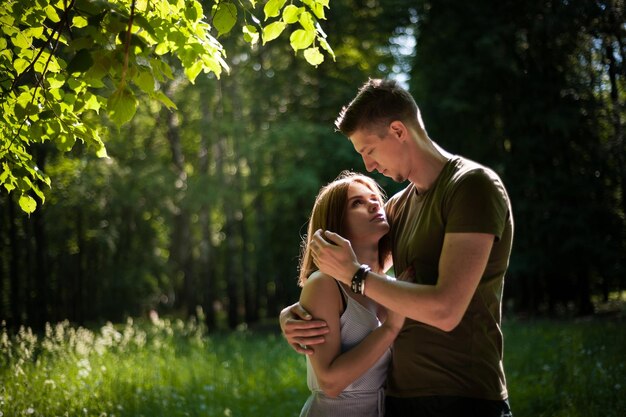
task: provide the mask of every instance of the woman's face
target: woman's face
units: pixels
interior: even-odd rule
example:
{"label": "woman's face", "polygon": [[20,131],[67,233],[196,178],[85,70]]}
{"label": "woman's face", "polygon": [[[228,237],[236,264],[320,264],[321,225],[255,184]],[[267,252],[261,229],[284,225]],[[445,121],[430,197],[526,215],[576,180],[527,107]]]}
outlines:
{"label": "woman's face", "polygon": [[376,243],[390,230],[386,218],[380,195],[363,183],[354,181],[350,184],[348,190],[346,213],[346,238],[352,241],[357,240],[361,241],[364,240]]}

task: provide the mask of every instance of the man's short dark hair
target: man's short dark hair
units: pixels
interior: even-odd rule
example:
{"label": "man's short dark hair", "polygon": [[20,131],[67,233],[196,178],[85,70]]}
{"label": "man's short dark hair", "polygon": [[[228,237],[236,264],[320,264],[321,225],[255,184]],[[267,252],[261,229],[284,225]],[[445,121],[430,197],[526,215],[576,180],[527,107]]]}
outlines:
{"label": "man's short dark hair", "polygon": [[405,123],[413,123],[417,120],[418,108],[412,96],[394,80],[370,79],[358,90],[357,96],[347,105],[343,107],[335,122],[336,129],[348,137],[358,129],[376,129],[386,127],[395,120],[399,120]]}

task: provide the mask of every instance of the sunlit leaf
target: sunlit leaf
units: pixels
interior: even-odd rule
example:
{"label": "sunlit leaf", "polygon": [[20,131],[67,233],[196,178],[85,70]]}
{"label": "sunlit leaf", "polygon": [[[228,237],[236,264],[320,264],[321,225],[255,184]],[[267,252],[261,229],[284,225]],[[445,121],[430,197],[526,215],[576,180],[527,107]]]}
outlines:
{"label": "sunlit leaf", "polygon": [[19,204],[22,210],[27,213],[30,214],[36,209],[37,205],[36,201],[31,197],[27,195],[24,194],[20,196],[19,200]]}
{"label": "sunlit leaf", "polygon": [[318,47],[311,47],[313,48],[309,48],[304,51],[304,56],[307,61],[310,64],[314,66],[318,66],[320,64],[324,61],[324,57],[322,53],[321,54]]}
{"label": "sunlit leaf", "polygon": [[325,13],[323,5],[316,1],[313,1],[310,5],[310,7],[313,12],[318,19],[325,19]]}
{"label": "sunlit leaf", "polygon": [[335,54],[333,50],[329,44],[326,39],[322,38],[318,38],[318,41],[321,47],[326,51],[332,56],[333,60],[335,60]]}
{"label": "sunlit leaf", "polygon": [[314,31],[315,29],[315,23],[313,18],[311,14],[310,13],[305,11],[305,12],[301,13],[300,18],[299,16],[299,21],[303,28],[306,30]]}
{"label": "sunlit leaf", "polygon": [[296,23],[298,20],[299,16],[304,9],[304,8],[293,6],[295,5],[287,5],[284,9],[283,11],[282,18],[285,23],[290,24]]}
{"label": "sunlit leaf", "polygon": [[218,32],[218,36],[224,34],[229,33],[232,28],[235,24],[237,20],[237,9],[235,5],[229,2],[225,3],[220,3],[215,6],[213,18],[213,24]]}
{"label": "sunlit leaf", "polygon": [[244,40],[247,42],[251,43],[252,45],[256,44],[257,41],[258,43],[259,35],[258,31],[256,27],[252,25],[245,25],[242,30],[244,34]]}
{"label": "sunlit leaf", "polygon": [[24,59],[20,58],[17,58],[14,62],[13,64],[15,71],[19,74],[23,72],[30,64],[29,62]]}
{"label": "sunlit leaf", "polygon": [[169,52],[169,47],[168,42],[160,42],[155,49],[155,54],[159,55],[163,55]]}
{"label": "sunlit leaf", "polygon": [[18,32],[12,37],[12,41],[14,45],[14,46],[18,47],[22,49],[26,49],[30,48],[31,44],[31,39],[27,38],[23,33],[24,32]]}
{"label": "sunlit leaf", "polygon": [[279,15],[281,10],[285,4],[287,0],[270,0],[265,4],[264,9],[265,20],[266,20],[271,17],[275,17]]}
{"label": "sunlit leaf", "polygon": [[46,6],[44,10],[48,19],[55,23],[59,22],[60,20],[55,8],[49,5],[47,6]]}
{"label": "sunlit leaf", "polygon": [[103,144],[96,152],[96,156],[99,158],[108,158],[108,154],[105,146]]}
{"label": "sunlit leaf", "polygon": [[78,28],[82,28],[87,26],[88,24],[88,20],[81,16],[74,16],[72,20],[72,26]]}
{"label": "sunlit leaf", "polygon": [[85,107],[84,108],[89,110],[93,110],[97,112],[99,112],[101,105],[96,95],[90,93],[86,93]]}
{"label": "sunlit leaf", "polygon": [[313,42],[315,38],[315,31],[307,31],[303,29],[298,29],[291,34],[290,39],[290,43],[295,52],[296,51],[308,48]]}
{"label": "sunlit leaf", "polygon": [[262,43],[264,44],[277,38],[285,30],[286,25],[283,21],[279,21],[270,24],[263,28],[262,39]]}
{"label": "sunlit leaf", "polygon": [[203,64],[201,61],[196,61],[193,65],[185,69],[184,71],[187,77],[191,82],[193,84],[196,78],[202,70]]}

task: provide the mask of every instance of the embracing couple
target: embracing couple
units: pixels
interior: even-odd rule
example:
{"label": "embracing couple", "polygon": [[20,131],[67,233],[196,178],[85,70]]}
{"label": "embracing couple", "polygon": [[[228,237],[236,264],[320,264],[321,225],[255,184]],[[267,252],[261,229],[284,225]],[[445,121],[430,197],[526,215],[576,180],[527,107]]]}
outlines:
{"label": "embracing couple", "polygon": [[[399,183],[409,179],[409,185],[385,203],[383,190],[368,176],[346,172],[321,189],[314,204],[300,261],[301,300],[281,311],[280,322],[283,333],[294,350],[307,355],[307,379],[311,394],[301,412],[301,416],[388,416],[441,416],[511,417],[503,365],[503,340],[501,325],[503,279],[508,266],[513,234],[513,220],[509,198],[500,178],[489,168],[446,152],[428,137],[419,109],[411,95],[394,81],[370,79],[340,114],[335,125],[348,138],[370,172],[375,170]],[[397,279],[384,275],[392,265]]]}

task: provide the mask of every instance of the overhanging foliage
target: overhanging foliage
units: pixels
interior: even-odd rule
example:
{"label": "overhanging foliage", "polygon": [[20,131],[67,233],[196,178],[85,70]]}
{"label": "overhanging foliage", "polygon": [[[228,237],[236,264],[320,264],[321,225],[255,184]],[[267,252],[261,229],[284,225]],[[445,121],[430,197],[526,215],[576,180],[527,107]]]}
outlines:
{"label": "overhanging foliage", "polygon": [[177,106],[160,90],[160,84],[173,77],[178,60],[188,79],[193,82],[200,73],[211,73],[218,77],[228,69],[225,50],[217,37],[229,33],[239,18],[244,20],[242,37],[253,46],[261,39],[263,44],[279,37],[288,26],[297,27],[291,34],[290,42],[294,51],[303,50],[305,59],[312,65],[319,65],[324,59],[320,47],[335,58],[318,21],[325,18],[324,9],[328,7],[328,0],[304,0],[287,6],[285,0],[271,0],[263,5],[264,20],[255,17],[257,5],[254,0],[245,4],[216,0],[207,16],[198,0],[9,0],[0,9],[0,106],[2,110],[0,129],[0,184],[6,192],[19,193],[19,206],[29,214],[37,208],[36,196],[43,204],[45,197],[42,187],[50,186],[50,179],[37,164],[33,149],[47,142],[53,143],[61,152],[70,151],[78,140],[102,158],[107,156],[101,125],[101,116],[103,112],[119,127],[133,118],[138,105],[137,96],[143,94],[171,109]]}

